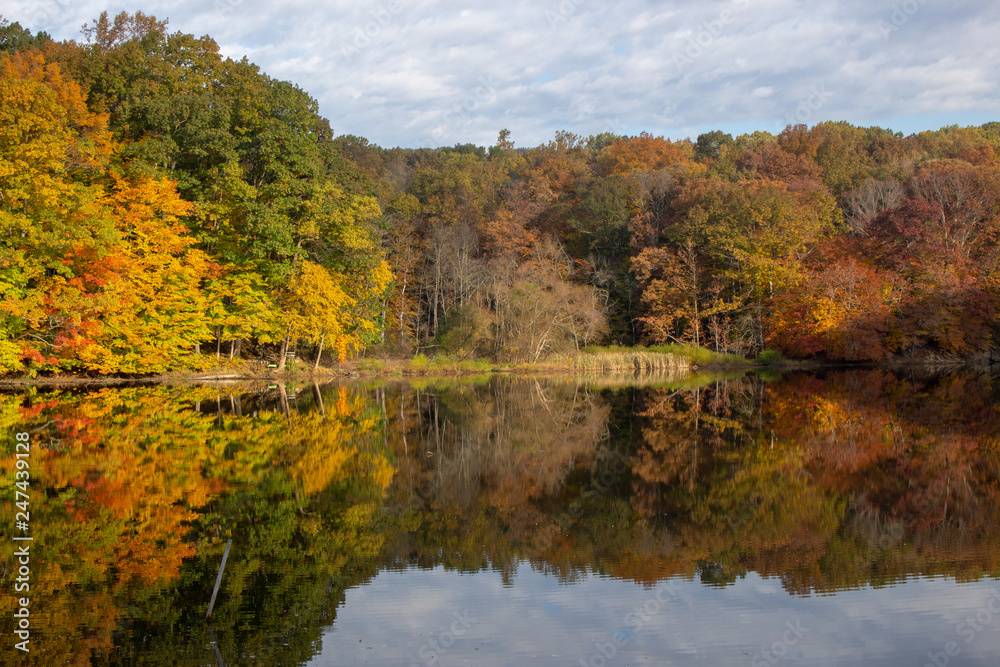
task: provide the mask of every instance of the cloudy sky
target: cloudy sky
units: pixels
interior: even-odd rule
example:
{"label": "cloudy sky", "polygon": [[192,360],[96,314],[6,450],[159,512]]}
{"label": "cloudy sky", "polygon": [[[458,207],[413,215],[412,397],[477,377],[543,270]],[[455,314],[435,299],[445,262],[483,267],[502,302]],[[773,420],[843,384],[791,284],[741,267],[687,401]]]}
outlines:
{"label": "cloudy sky", "polygon": [[509,128],[517,146],[531,146],[548,140],[561,128],[584,135],[608,131],[632,135],[644,130],[678,139],[718,128],[735,134],[758,129],[777,132],[788,122],[843,120],[865,125],[877,124],[907,133],[953,124],[972,125],[1000,119],[1000,4],[992,0],[679,0],[508,0],[504,3],[439,0],[159,0],[110,4],[97,0],[3,0],[3,16],[34,30],[45,30],[57,38],[79,38],[79,27],[102,12],[140,11],[170,20],[170,29],[214,37],[225,56],[248,58],[273,77],[293,81],[314,97],[338,134],[359,134],[382,146],[433,146],[469,142],[491,146],[501,128]]}
{"label": "cloudy sky", "polygon": [[[695,580],[677,579],[661,582],[659,590],[588,573],[567,584],[521,564],[507,583],[494,571],[462,573],[442,569],[383,571],[367,584],[349,589],[332,625],[324,632],[321,651],[308,665],[314,667],[345,664],[430,665],[434,638],[447,647],[439,656],[439,665],[603,665],[708,665],[742,667],[808,665],[818,666],[923,665],[936,653],[938,665],[996,665],[1000,647],[996,610],[1000,587],[995,580],[961,583],[949,579],[912,577],[889,586],[811,595],[788,595],[778,578],[763,578],[753,572],[725,587],[707,586]],[[619,647],[609,660],[600,659],[618,633]],[[645,611],[643,622],[627,620],[636,608]],[[949,642],[954,642],[951,659],[943,653]],[[975,630],[965,619],[979,617]]]}

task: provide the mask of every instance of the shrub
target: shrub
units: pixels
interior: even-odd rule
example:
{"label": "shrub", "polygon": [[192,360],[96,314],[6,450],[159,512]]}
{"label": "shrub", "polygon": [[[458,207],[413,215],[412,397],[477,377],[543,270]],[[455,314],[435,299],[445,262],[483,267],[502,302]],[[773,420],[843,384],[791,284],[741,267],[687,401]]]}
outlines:
{"label": "shrub", "polygon": [[409,369],[416,371],[427,371],[430,367],[430,360],[423,354],[421,353],[414,356],[409,362]]}
{"label": "shrub", "polygon": [[493,346],[492,319],[489,313],[470,303],[453,311],[442,324],[442,329],[436,340],[438,347],[449,356],[460,359],[473,358],[487,354]]}
{"label": "shrub", "polygon": [[776,350],[766,350],[761,352],[757,358],[758,364],[765,365],[773,365],[777,363],[781,360],[782,356],[780,352]]}

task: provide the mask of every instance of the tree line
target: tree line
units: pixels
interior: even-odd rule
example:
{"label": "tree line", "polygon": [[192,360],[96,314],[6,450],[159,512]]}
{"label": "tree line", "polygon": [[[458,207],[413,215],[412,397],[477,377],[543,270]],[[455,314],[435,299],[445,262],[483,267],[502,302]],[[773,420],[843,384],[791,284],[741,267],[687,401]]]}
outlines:
{"label": "tree line", "polygon": [[887,129],[832,122],[736,136],[717,131],[675,142],[652,134],[580,136],[561,130],[545,145],[521,149],[505,129],[491,147],[382,148],[354,135],[335,135],[313,99],[296,85],[272,79],[247,60],[224,59],[212,38],[168,32],[167,22],[136,12],[85,24],[80,41],[56,41],[5,21],[0,29],[0,254],[0,371],[74,370],[104,373],[144,373],[211,362],[214,357],[274,357],[283,367],[286,353],[300,345],[318,362],[324,351],[340,359],[366,352],[408,355],[420,350],[513,362],[535,361],[595,344],[691,343],[721,352],[750,355],[773,348],[790,357],[866,361],[898,357],[972,356],[990,351],[996,339],[999,123],[902,135]]}

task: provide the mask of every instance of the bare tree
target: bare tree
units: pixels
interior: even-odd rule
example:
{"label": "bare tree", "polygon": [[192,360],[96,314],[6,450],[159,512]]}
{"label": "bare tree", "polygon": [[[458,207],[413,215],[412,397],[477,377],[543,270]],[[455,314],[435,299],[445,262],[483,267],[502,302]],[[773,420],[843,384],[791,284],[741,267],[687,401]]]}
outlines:
{"label": "bare tree", "polygon": [[844,208],[846,215],[846,220],[852,229],[858,233],[866,233],[867,226],[883,212],[895,208],[900,205],[905,195],[904,187],[897,181],[891,179],[883,181],[868,177],[859,187],[845,194]]}

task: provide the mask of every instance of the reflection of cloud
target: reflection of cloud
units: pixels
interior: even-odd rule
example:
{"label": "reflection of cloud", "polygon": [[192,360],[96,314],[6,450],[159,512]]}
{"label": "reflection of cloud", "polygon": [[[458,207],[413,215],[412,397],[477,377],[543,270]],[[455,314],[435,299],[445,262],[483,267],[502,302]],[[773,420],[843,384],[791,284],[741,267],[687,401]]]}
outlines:
{"label": "reflection of cloud", "polygon": [[[455,0],[294,1],[281,4],[244,0],[234,9],[224,10],[233,0],[210,2],[149,0],[143,11],[171,19],[172,29],[215,36],[227,56],[247,56],[274,77],[290,79],[314,95],[337,131],[363,135],[382,145],[433,143],[443,114],[477,88],[479,76],[493,75],[500,82],[495,100],[442,131],[440,141],[492,144],[499,129],[507,126],[520,146],[546,141],[556,129],[590,131],[617,117],[623,126],[680,135],[691,128],[749,126],[773,127],[812,85],[823,85],[833,93],[830,104],[810,122],[826,119],[886,119],[904,115],[1000,111],[1000,57],[993,48],[1000,15],[1000,5],[972,0],[924,4],[886,41],[877,29],[879,20],[891,20],[893,3],[872,3],[861,0],[721,0],[711,3],[661,3],[645,0],[604,3],[576,0],[535,3],[524,0],[472,8]],[[78,26],[95,17],[105,6],[95,0],[69,4],[64,0],[9,0],[4,11],[7,18],[29,21],[44,7],[43,27],[61,38],[78,37]],[[729,7],[734,17],[691,63],[678,70],[673,55]],[[344,48],[356,40],[365,44],[345,57]],[[546,12],[559,14],[560,21],[550,22]],[[773,88],[770,96],[752,93]]]}
{"label": "reflection of cloud", "polygon": [[[993,589],[1000,589],[996,580],[963,585],[947,579],[915,580],[890,588],[849,591],[832,596],[794,597],[785,594],[778,582],[752,574],[723,589],[705,587],[696,581],[674,580],[677,598],[670,600],[619,648],[616,660],[619,664],[747,665],[752,657],[781,639],[790,624],[807,630],[785,658],[790,662],[821,665],[925,664],[927,652],[939,651],[949,640],[962,642],[962,657],[977,664],[996,664],[1000,653],[1000,632],[982,632],[968,645],[954,633],[957,623],[984,608]],[[467,575],[438,568],[380,572],[368,585],[349,590],[333,626],[324,633],[322,652],[309,665],[369,664],[423,664],[416,654],[424,642],[447,631],[457,614],[468,613],[476,620],[471,629],[450,647],[441,664],[512,664],[557,665],[580,664],[617,633],[631,631],[625,616],[654,597],[654,591],[629,582],[588,575],[568,586],[521,564],[510,586],[501,585],[501,574],[487,570]]]}

